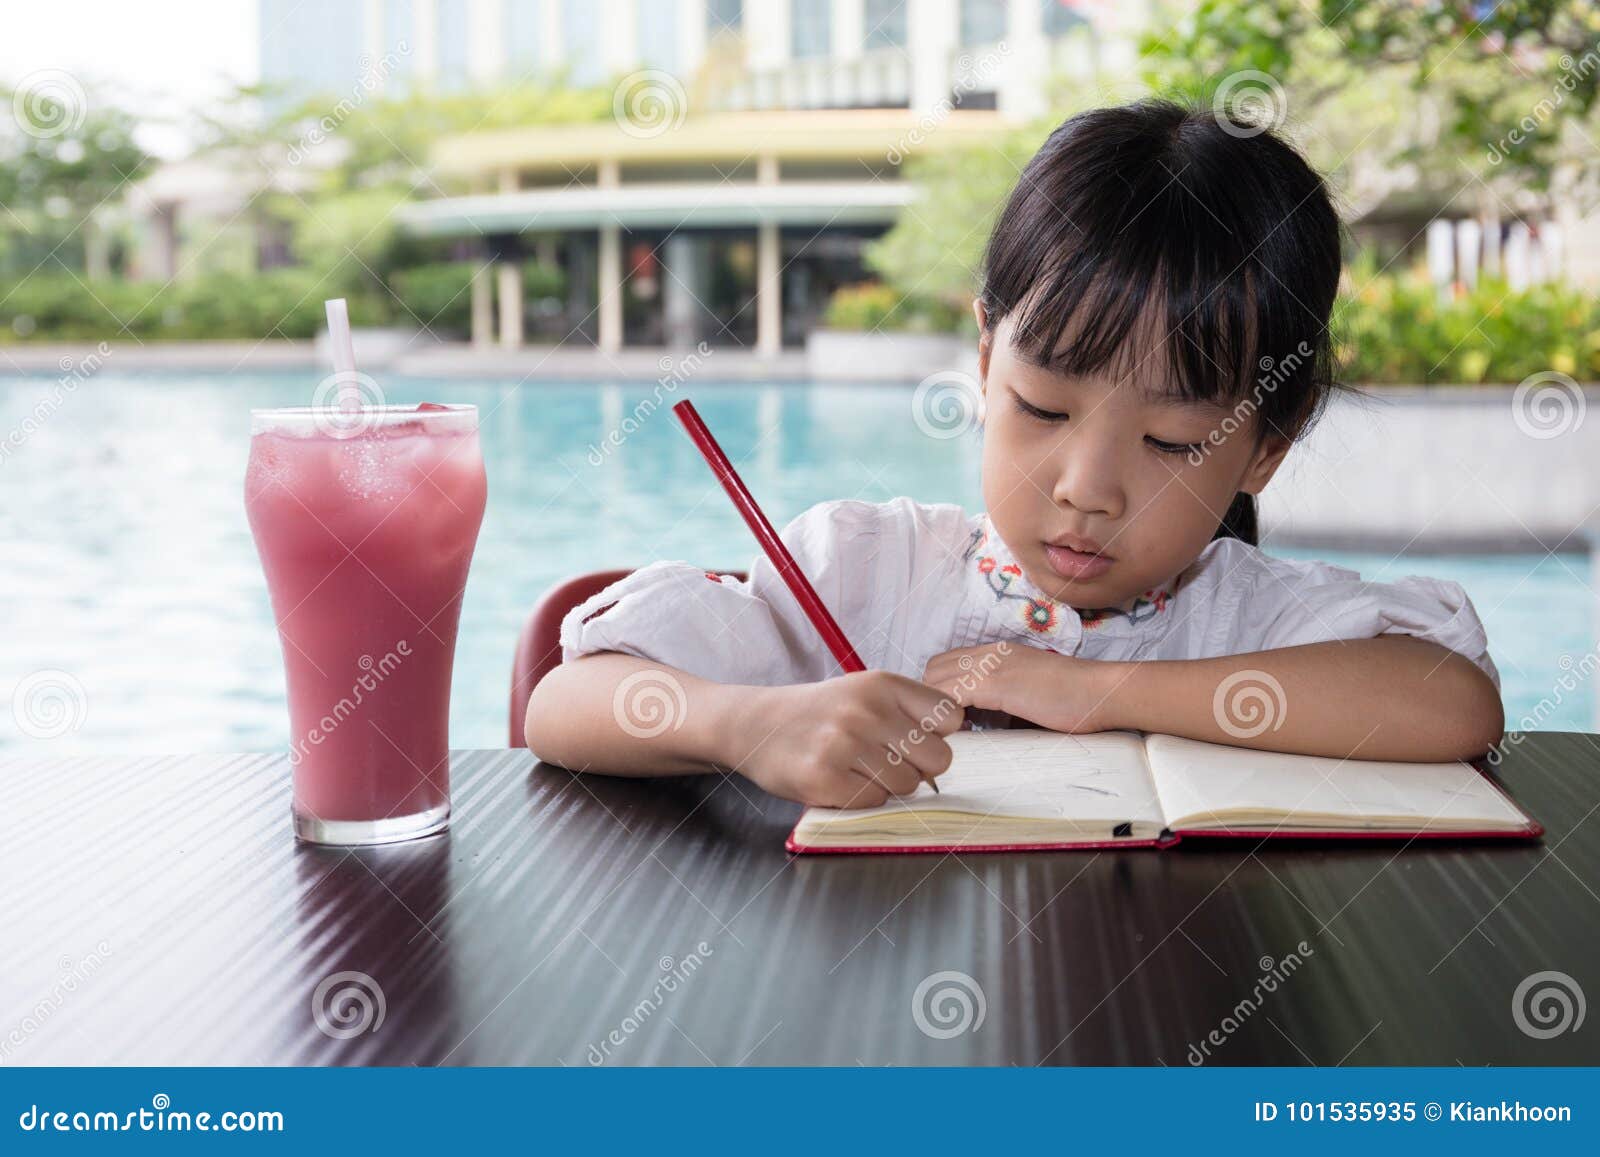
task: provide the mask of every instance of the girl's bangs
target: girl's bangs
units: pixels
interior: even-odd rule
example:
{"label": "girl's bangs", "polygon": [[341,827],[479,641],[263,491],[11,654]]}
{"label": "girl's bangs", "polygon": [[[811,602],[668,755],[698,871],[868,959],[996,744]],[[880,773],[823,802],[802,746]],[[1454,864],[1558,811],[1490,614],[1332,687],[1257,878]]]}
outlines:
{"label": "girl's bangs", "polygon": [[[1096,262],[1090,254],[1079,254],[1046,271],[1015,313],[1012,347],[1029,361],[1061,374],[1077,377],[1101,376],[1159,395],[1175,395],[1186,401],[1221,403],[1234,401],[1249,389],[1258,358],[1248,307],[1247,278],[1240,272],[1230,279],[1203,274],[1193,255],[1154,255],[1154,260],[1132,267],[1126,262]],[[1173,272],[1182,267],[1191,271],[1186,278]]]}

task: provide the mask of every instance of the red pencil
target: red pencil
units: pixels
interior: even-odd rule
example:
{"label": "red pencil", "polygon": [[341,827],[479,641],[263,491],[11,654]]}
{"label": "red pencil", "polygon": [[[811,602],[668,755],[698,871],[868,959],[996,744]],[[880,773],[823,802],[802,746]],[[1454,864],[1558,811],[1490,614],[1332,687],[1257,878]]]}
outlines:
{"label": "red pencil", "polygon": [[[864,671],[865,667],[849,641],[792,556],[690,401],[684,398],[671,408],[720,482],[760,545],[845,673]],[[922,777],[936,793],[940,789],[933,780]]]}

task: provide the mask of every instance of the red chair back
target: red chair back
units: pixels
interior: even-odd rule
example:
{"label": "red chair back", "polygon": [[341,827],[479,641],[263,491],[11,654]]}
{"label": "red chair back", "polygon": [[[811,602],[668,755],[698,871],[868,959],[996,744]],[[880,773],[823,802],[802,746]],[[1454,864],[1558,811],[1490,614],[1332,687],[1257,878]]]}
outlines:
{"label": "red chair back", "polygon": [[[528,702],[537,683],[561,662],[560,624],[569,611],[606,587],[633,572],[628,569],[592,572],[567,579],[550,588],[536,605],[521,631],[514,657],[509,700],[509,741],[512,748],[525,747],[525,720]],[[742,572],[716,572],[730,574],[741,581],[747,576]]]}

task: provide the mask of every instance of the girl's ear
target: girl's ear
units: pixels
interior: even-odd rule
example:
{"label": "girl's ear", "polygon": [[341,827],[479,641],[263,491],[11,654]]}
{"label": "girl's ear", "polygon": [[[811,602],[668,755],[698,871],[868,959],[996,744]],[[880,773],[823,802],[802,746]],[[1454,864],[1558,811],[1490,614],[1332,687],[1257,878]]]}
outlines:
{"label": "girl's ear", "polygon": [[993,342],[993,335],[988,325],[988,315],[981,298],[975,297],[973,301],[973,310],[979,333],[978,361],[980,384],[986,379]]}
{"label": "girl's ear", "polygon": [[1281,434],[1274,433],[1262,439],[1255,452],[1237,489],[1243,493],[1259,494],[1266,486],[1281,464],[1292,445],[1292,440]]}

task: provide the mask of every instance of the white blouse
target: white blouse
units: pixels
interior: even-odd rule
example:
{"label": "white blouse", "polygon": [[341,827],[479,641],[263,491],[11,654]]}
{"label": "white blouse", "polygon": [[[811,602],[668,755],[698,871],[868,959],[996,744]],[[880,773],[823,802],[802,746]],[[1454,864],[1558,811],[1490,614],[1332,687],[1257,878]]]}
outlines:
{"label": "white blouse", "polygon": [[[1464,655],[1500,685],[1482,624],[1461,585],[1414,575],[1389,583],[1367,582],[1347,567],[1274,558],[1235,538],[1213,540],[1178,578],[1171,591],[1147,591],[1131,611],[1079,612],[1046,596],[1029,582],[985,515],[899,498],[879,504],[850,500],[824,502],[799,515],[781,537],[866,665],[920,679],[930,658],[949,649],[1013,640],[1084,658],[1113,660],[1206,658],[1390,633],[1414,635]],[[560,634],[564,660],[599,651],[624,652],[724,683],[774,685],[821,680],[839,673],[838,666],[770,561],[758,556],[744,582],[683,562],[658,562],[644,567],[586,600],[564,617]]]}

